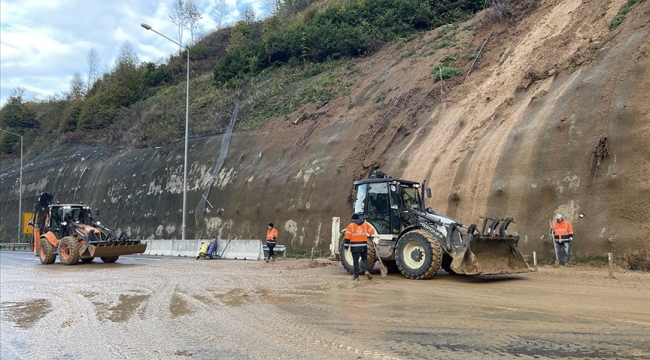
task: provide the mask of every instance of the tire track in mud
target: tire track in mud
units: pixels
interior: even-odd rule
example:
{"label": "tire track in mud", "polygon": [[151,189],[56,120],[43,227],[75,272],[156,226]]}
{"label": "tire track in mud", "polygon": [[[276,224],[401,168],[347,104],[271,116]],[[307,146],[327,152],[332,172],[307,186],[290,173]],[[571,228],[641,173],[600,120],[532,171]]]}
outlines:
{"label": "tire track in mud", "polygon": [[[390,359],[398,358],[351,343],[348,339],[332,334],[328,334],[321,328],[305,325],[295,320],[293,315],[281,310],[268,301],[269,297],[273,299],[295,296],[296,292],[291,283],[291,279],[268,276],[268,281],[260,280],[258,276],[228,274],[220,277],[218,283],[213,283],[202,291],[195,288],[180,287],[176,289],[176,295],[181,296],[196,310],[196,317],[203,319],[198,324],[194,322],[187,323],[188,316],[176,325],[184,324],[185,331],[191,331],[192,327],[201,326],[202,330],[197,334],[203,341],[203,347],[217,351],[221,356],[223,351],[236,358],[240,354],[247,354],[253,358],[267,358],[270,351],[274,358],[337,358],[346,357],[355,358],[362,356],[367,358]],[[284,272],[298,278],[305,269]],[[188,348],[182,351],[189,353],[203,353],[204,349]],[[241,339],[255,339],[255,344],[247,344]],[[275,290],[271,291],[264,287],[259,288],[260,282]],[[316,294],[319,292],[308,290],[304,293]],[[237,318],[235,324],[228,319]],[[328,355],[322,355],[324,348]]]}
{"label": "tire track in mud", "polygon": [[[368,358],[385,359],[396,359],[397,357],[384,354],[365,348],[327,332],[323,329],[318,329],[303,325],[291,319],[291,314],[279,312],[271,305],[258,303],[237,308],[227,308],[230,316],[238,319],[236,325],[228,321],[220,321],[217,317],[216,326],[211,327],[206,323],[202,324],[206,331],[199,331],[199,336],[208,344],[223,344],[237,353],[246,354],[252,358],[305,359],[343,359],[347,358],[356,359],[360,356]],[[220,329],[219,334],[207,329]]]}
{"label": "tire track in mud", "polygon": [[149,288],[151,291],[151,295],[144,309],[144,319],[169,319],[171,316],[169,310],[169,305],[178,281],[172,280],[168,277],[157,275],[152,277],[157,281],[154,281],[149,284]]}

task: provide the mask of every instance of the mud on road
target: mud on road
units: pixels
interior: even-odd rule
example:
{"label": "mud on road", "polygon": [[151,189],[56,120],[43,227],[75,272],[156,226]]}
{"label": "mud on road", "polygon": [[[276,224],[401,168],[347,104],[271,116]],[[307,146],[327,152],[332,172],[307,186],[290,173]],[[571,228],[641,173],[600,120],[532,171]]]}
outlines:
{"label": "mud on road", "polygon": [[315,267],[307,260],[288,260],[273,262],[225,260],[202,261],[186,258],[126,256],[113,265],[97,262],[75,266],[40,265],[37,258],[27,253],[1,252],[1,359],[382,359],[569,358],[650,358],[650,273],[617,272],[614,279],[607,278],[607,269],[541,267],[539,273],[511,276],[485,277],[465,277],[440,274],[430,281],[409,281],[396,273],[382,279],[377,268],[372,279],[353,282],[338,263],[320,259]]}

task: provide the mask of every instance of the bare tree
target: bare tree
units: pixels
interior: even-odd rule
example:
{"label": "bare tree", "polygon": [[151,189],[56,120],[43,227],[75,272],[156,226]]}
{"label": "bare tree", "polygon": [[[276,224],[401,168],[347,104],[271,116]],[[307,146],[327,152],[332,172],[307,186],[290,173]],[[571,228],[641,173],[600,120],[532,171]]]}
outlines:
{"label": "bare tree", "polygon": [[80,73],[76,72],[73,76],[70,82],[70,88],[69,97],[74,100],[83,98],[85,95],[86,84],[83,79]]}
{"label": "bare tree", "polygon": [[269,16],[277,15],[281,5],[282,5],[283,1],[281,0],[262,0],[262,4],[261,5],[263,12],[263,13],[262,17]]}
{"label": "bare tree", "polygon": [[194,43],[197,43],[209,35],[209,33],[201,24],[197,24],[195,28]]}
{"label": "bare tree", "polygon": [[90,91],[91,86],[94,82],[99,76],[99,72],[100,60],[99,56],[97,52],[93,47],[88,52],[86,56],[87,63],[88,67],[88,75],[87,80],[86,91]]}
{"label": "bare tree", "polygon": [[198,22],[202,17],[202,15],[198,7],[197,3],[193,0],[186,0],[184,8],[184,15],[186,22],[185,26],[190,32],[190,40],[193,45],[195,41],[195,33],[197,28]]}
{"label": "bare tree", "polygon": [[249,26],[255,23],[258,19],[258,17],[255,11],[252,6],[247,6],[242,12],[240,15],[240,20],[246,22]]}
{"label": "bare tree", "polygon": [[216,22],[217,26],[217,30],[224,28],[224,20],[227,14],[228,10],[228,6],[225,0],[214,0],[212,9],[211,14],[212,19]]}
{"label": "bare tree", "polygon": [[183,39],[183,31],[186,27],[185,4],[184,0],[174,0],[171,9],[171,13],[169,14],[170,18],[175,25],[177,25],[178,31],[179,53],[180,53],[182,49]]}
{"label": "bare tree", "polygon": [[118,55],[116,61],[116,66],[122,66],[124,65],[136,68],[139,64],[139,59],[131,44],[127,39],[123,44],[118,51]]}

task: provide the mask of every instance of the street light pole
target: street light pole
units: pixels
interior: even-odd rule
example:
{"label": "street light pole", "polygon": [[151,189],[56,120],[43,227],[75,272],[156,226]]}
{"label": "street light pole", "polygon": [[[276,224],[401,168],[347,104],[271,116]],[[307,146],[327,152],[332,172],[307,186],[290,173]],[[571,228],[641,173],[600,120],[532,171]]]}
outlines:
{"label": "street light pole", "polygon": [[[0,131],[4,132],[20,137],[20,160],[19,193],[19,202],[18,225],[18,229],[17,238],[20,238],[21,234],[22,224],[22,181],[23,159],[23,136],[6,130],[0,129]],[[14,239],[13,250],[15,252],[15,246],[16,242]]]}
{"label": "street light pole", "polygon": [[[183,193],[182,236],[182,240],[186,240],[186,215],[187,193],[188,153],[189,120],[189,87],[190,75],[189,68],[190,64],[189,47],[186,47],[187,55],[187,61],[186,98],[185,134],[184,155],[184,164],[183,187]],[[141,25],[144,29],[152,31],[181,47],[183,46],[178,42],[153,29],[150,25],[143,23]]]}

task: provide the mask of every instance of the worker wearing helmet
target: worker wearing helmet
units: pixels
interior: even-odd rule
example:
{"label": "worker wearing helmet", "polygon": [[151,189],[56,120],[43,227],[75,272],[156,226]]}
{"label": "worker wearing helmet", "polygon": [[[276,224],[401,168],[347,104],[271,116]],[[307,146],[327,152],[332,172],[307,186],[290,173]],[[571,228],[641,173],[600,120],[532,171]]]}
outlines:
{"label": "worker wearing helmet", "polygon": [[[556,261],[561,261],[561,265],[567,265],[569,258],[569,245],[573,238],[573,232],[572,225],[569,221],[565,220],[561,214],[556,214],[556,221],[552,225],[552,231],[554,239],[556,250]],[[560,260],[560,255],[562,257]]]}
{"label": "worker wearing helmet", "polygon": [[272,259],[275,260],[275,256],[273,250],[276,244],[276,241],[278,237],[278,230],[275,228],[273,223],[269,223],[266,238],[266,243],[269,250],[268,258],[266,258],[266,262],[268,262]]}
{"label": "worker wearing helmet", "polygon": [[352,215],[352,222],[347,227],[345,233],[344,247],[347,252],[348,248],[351,251],[353,259],[353,280],[359,281],[359,259],[361,258],[366,276],[368,279],[372,279],[372,275],[370,273],[367,258],[367,245],[368,237],[376,234],[374,227],[369,223],[366,222],[356,213]]}

